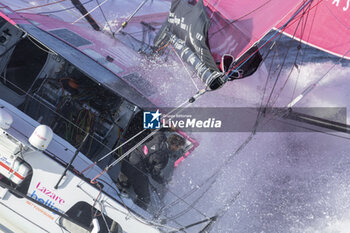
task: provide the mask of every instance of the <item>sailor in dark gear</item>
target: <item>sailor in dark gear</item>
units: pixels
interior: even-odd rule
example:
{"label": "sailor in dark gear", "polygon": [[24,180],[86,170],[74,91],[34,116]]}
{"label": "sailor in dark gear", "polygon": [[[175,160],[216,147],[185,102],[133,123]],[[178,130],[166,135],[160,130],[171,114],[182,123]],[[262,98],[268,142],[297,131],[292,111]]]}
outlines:
{"label": "sailor in dark gear", "polygon": [[[185,143],[185,140],[180,136],[176,134],[170,135],[168,140],[163,132],[160,131],[155,134],[151,140],[141,145],[132,152],[127,160],[123,162],[121,169],[122,173],[127,176],[128,182],[133,188],[138,198],[135,203],[146,210],[150,202],[149,179],[149,174],[157,183],[164,183],[168,180],[162,176],[162,169],[166,167],[170,157],[175,158],[183,151],[181,150]],[[174,166],[174,164],[169,166]]]}

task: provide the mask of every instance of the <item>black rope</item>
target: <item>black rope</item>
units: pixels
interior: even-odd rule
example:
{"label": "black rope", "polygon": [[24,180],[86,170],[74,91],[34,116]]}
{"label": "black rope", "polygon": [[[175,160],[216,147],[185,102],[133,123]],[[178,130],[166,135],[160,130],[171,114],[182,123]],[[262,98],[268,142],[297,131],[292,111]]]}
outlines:
{"label": "black rope", "polygon": [[84,17],[90,25],[95,31],[101,31],[100,27],[93,17],[91,15],[86,9],[84,5],[79,1],[81,0],[71,0],[72,3],[75,7]]}
{"label": "black rope", "polygon": [[[262,108],[264,98],[266,89],[268,82],[268,77],[267,80],[266,79],[264,90],[261,101],[261,107],[258,113],[256,121],[253,129],[251,133],[243,143],[237,149],[225,162],[225,163],[218,168],[214,174],[215,177],[214,182],[211,183],[208,188],[206,192],[203,193],[205,193],[210,189],[215,182],[217,178],[220,171],[238,154],[247,146],[252,139],[255,134],[261,118]],[[208,181],[209,179],[213,177],[212,175],[210,178],[205,180],[202,184],[202,185]],[[275,62],[272,61],[269,72],[271,72],[273,62]],[[275,50],[275,54],[273,58],[274,61],[275,56],[276,56],[277,50]],[[267,53],[269,54],[271,50],[270,48],[270,51]],[[201,194],[200,199],[202,196]]]}
{"label": "black rope", "polygon": [[[59,10],[51,11],[43,12],[35,13],[38,14],[49,14],[62,12],[74,9],[76,9],[74,6],[72,7],[66,8]],[[90,0],[88,1],[85,2],[81,4],[84,5],[93,1],[94,0]]]}
{"label": "black rope", "polygon": [[[192,204],[185,209],[174,215],[169,217],[168,215],[167,218],[167,219],[172,221],[173,220],[174,220],[182,216],[190,211],[194,205],[198,203],[202,197],[207,193],[205,192],[204,192],[192,202]],[[207,189],[206,191],[208,191]]]}
{"label": "black rope", "polygon": [[[309,15],[309,9],[308,11],[307,10],[308,14],[307,13],[306,19],[302,28],[301,29],[301,34],[298,47],[297,48],[297,54],[296,59],[294,63],[294,66],[299,67],[297,66],[296,62],[297,58],[299,55],[300,51],[302,47],[302,41],[304,34]],[[295,92],[298,82],[300,75],[300,69],[298,68],[298,74],[294,87],[291,100],[292,99],[293,100]],[[305,56],[305,52],[304,55],[302,58],[301,65],[303,64],[303,60]],[[304,14],[302,18],[304,22]],[[310,4],[309,8],[310,8],[311,4]]]}
{"label": "black rope", "polygon": [[[188,225],[179,229],[178,231],[183,231],[190,228],[206,222],[211,222],[216,221],[218,216],[216,215],[212,217],[211,218],[202,220]],[[172,231],[174,232],[170,232],[170,233],[174,233],[177,231]]]}
{"label": "black rope", "polygon": [[[268,73],[265,84],[263,91],[263,92],[260,103],[259,112],[258,112],[256,121],[254,127],[254,133],[256,132],[259,122],[259,121],[261,118],[261,116],[265,114],[266,108],[263,108],[263,104],[265,97],[266,92],[268,83],[271,76],[272,70],[273,64],[274,66],[275,59],[277,55],[278,49],[277,51],[277,46],[275,43],[274,49],[274,53],[272,58],[270,64],[269,68]],[[281,38],[281,35],[279,35],[279,38]]]}
{"label": "black rope", "polygon": [[[117,34],[123,30],[128,24],[133,17],[138,13],[141,8],[145,5],[148,0],[143,0],[145,1],[141,2],[131,15],[128,16],[126,20],[122,23],[120,28],[114,33]],[[153,0],[151,0],[151,5],[153,2]]]}
{"label": "black rope", "polygon": [[[296,66],[296,63],[299,52],[300,52],[298,48],[297,54],[297,56],[295,58],[294,62],[294,66],[292,66],[286,80],[285,81],[282,86],[279,90],[276,97],[275,98],[271,105],[272,106],[274,106],[280,96],[282,92],[286,86],[286,85],[290,79],[290,78],[295,66]],[[295,35],[300,23],[300,21],[299,21],[295,31],[294,30],[293,39]],[[288,52],[290,48],[291,47],[288,47]],[[301,45],[301,41],[300,39],[300,44],[298,45]],[[312,4],[311,2],[310,6],[310,8]],[[314,22],[313,20],[312,24],[313,26],[313,22]],[[304,11],[303,16],[305,13]],[[304,53],[303,58],[305,55]],[[299,48],[301,47],[297,47]],[[309,11],[308,12],[309,14]],[[303,60],[302,61],[303,63]]]}
{"label": "black rope", "polygon": [[[197,188],[190,191],[181,197],[184,199],[191,195],[195,192],[200,189],[206,184],[207,184],[210,179],[214,179],[212,181],[200,197],[196,199],[193,203],[199,202],[198,201],[198,199],[202,198],[202,196],[210,190],[214,183],[215,183],[220,172],[231,160],[247,146],[252,139],[256,131],[256,129],[259,123],[260,118],[260,116],[259,112],[253,129],[252,132],[247,138],[237,149],[221,166],[217,168],[213,174],[208,178],[204,180],[201,184],[197,186]],[[180,201],[176,200],[175,201],[171,203],[167,206],[163,206],[160,210],[157,215],[159,216],[164,210],[168,208],[168,206],[171,207],[175,206]],[[265,57],[266,58],[272,50],[272,48],[270,48]],[[268,82],[265,82],[264,92],[265,94],[266,87]],[[264,97],[264,93],[263,95],[261,101],[261,105],[262,105]],[[171,217],[178,217],[178,215],[177,215]],[[179,214],[182,213],[181,211]]]}
{"label": "black rope", "polygon": [[[279,72],[276,78],[270,93],[268,99],[266,103],[265,109],[267,108],[272,97],[274,91],[277,85],[278,80],[285,65],[286,59],[288,55],[290,48],[289,46],[287,50],[287,51],[284,57],[282,64],[279,68]],[[309,15],[309,8],[310,8],[312,4],[308,4],[310,5],[305,9],[302,11],[304,11],[298,22],[297,26],[293,34],[293,39],[300,25],[302,19],[304,19],[304,16],[307,11]],[[294,62],[295,65],[299,52],[299,48]],[[306,25],[304,24],[305,25],[301,28],[305,28]],[[303,33],[302,32],[301,37],[303,36]],[[301,41],[300,42],[301,44]]]}
{"label": "black rope", "polygon": [[230,206],[236,201],[240,194],[240,192],[238,192],[230,199],[225,203],[225,207],[217,211],[216,218],[214,221],[210,221],[199,233],[209,233],[212,229],[214,226],[214,224],[218,222],[226,213],[229,209]]}

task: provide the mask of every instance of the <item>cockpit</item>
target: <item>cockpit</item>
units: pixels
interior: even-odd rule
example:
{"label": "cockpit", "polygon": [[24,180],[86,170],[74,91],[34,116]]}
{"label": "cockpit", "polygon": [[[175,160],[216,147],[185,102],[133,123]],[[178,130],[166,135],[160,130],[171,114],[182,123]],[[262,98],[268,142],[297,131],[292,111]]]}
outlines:
{"label": "cockpit", "polygon": [[[94,80],[65,59],[51,51],[30,36],[23,37],[24,33],[8,23],[1,22],[0,27],[0,61],[0,97],[13,105],[40,123],[48,126],[58,135],[75,147],[78,148],[87,133],[89,136],[80,151],[93,161],[96,161],[120,143],[130,122],[140,109],[135,105]],[[104,167],[109,161],[101,161],[100,167]],[[110,172],[114,174],[118,172]]]}

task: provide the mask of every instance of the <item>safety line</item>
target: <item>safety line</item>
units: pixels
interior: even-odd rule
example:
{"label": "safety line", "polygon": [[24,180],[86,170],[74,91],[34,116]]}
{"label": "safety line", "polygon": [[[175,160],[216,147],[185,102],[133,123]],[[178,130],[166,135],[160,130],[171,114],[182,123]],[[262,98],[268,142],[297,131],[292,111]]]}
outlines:
{"label": "safety line", "polygon": [[71,23],[72,24],[74,24],[79,21],[83,18],[90,14],[98,8],[107,2],[109,0],[106,0],[102,2],[102,3],[95,7],[91,10],[82,16],[78,18],[78,19]]}

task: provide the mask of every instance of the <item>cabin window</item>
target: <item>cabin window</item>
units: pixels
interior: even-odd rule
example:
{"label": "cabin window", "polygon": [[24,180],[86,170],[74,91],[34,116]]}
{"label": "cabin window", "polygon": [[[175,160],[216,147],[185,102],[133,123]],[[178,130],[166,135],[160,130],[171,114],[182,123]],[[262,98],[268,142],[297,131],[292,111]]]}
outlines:
{"label": "cabin window", "polygon": [[[98,220],[100,227],[100,232],[103,233],[107,232],[112,233],[121,233],[123,232],[119,224],[114,221],[106,215],[101,215],[101,212],[87,203],[85,202],[78,202],[67,211],[66,214],[68,216],[73,220],[78,222],[84,226],[88,229],[92,229],[92,220],[95,215]],[[64,218],[60,218],[60,225],[67,229],[68,231],[76,233],[81,233],[90,232],[85,229]]]}
{"label": "cabin window", "polygon": [[61,72],[55,73],[48,78],[40,79],[41,83],[36,89],[36,85],[30,92],[36,99],[27,98],[22,111],[41,123],[50,126],[54,132],[75,147],[80,145],[87,132],[90,132],[90,136],[80,151],[86,156],[92,159],[101,154],[107,154],[106,150],[112,147],[120,138],[126,124],[122,124],[128,116],[125,112],[129,113],[130,109],[125,109],[124,104],[120,110],[120,105],[124,102],[121,98],[104,87],[99,85],[91,80],[83,73],[70,64],[66,63],[62,68]]}
{"label": "cabin window", "polygon": [[4,70],[1,80],[1,82],[14,91],[19,95],[23,95],[29,90],[45,63],[47,59],[47,54],[48,53],[37,47],[41,45],[35,45],[30,39],[26,38],[19,42],[16,46],[14,50],[10,60],[8,64]]}

